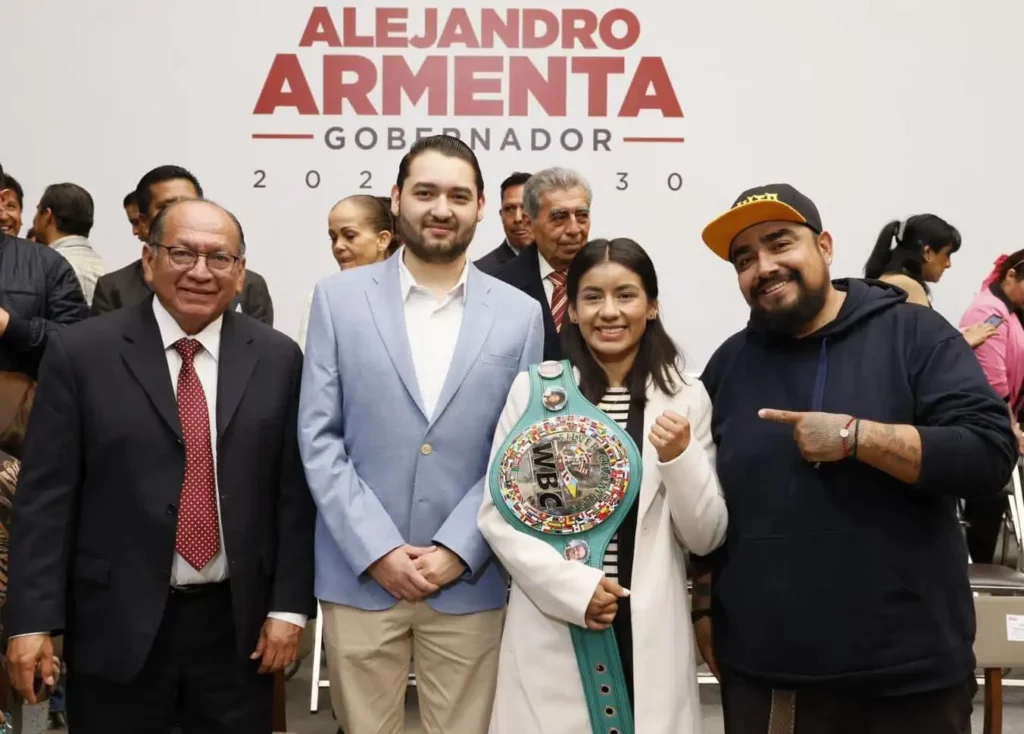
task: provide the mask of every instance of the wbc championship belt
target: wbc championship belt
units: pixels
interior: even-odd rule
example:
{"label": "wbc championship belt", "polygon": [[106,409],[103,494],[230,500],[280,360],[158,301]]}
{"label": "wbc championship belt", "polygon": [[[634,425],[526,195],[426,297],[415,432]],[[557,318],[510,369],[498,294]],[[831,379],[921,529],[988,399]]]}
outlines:
{"label": "wbc championship belt", "polygon": [[[511,526],[546,541],[565,558],[602,570],[606,549],[638,495],[642,470],[641,455],[632,439],[618,424],[580,394],[569,362],[547,361],[530,368],[530,399],[525,413],[507,437],[490,468],[490,487],[494,503]],[[570,630],[594,734],[634,734],[632,713],[614,630],[595,631],[570,624]]]}

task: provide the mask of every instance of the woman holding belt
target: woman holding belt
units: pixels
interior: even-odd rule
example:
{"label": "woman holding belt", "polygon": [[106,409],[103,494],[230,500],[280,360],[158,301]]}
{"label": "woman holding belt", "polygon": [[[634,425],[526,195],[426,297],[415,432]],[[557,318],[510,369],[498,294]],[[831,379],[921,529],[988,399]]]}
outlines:
{"label": "woman holding belt", "polygon": [[[645,734],[692,734],[700,731],[701,717],[690,619],[684,550],[706,555],[725,539],[727,511],[714,468],[714,446],[710,432],[711,403],[701,382],[682,373],[678,351],[659,319],[657,274],[647,253],[631,239],[590,241],[575,257],[567,275],[568,320],[562,331],[563,346],[582,395],[625,431],[642,453],[642,478],[638,496],[609,545],[602,570],[578,562],[568,548],[564,555],[548,542],[512,526],[495,504],[488,485],[478,520],[481,531],[513,579],[499,661],[498,683],[490,733],[587,734],[593,731],[571,629],[613,630],[633,712],[633,730]],[[523,373],[513,385],[495,434],[492,462],[527,409],[531,398],[530,375]]]}

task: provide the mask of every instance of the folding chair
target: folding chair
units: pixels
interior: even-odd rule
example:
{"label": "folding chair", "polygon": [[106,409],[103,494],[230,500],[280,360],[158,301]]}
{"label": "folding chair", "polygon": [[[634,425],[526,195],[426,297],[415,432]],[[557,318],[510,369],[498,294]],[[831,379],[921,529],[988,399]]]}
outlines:
{"label": "folding chair", "polygon": [[977,631],[974,649],[977,665],[985,674],[978,682],[984,685],[984,734],[1002,734],[1003,669],[1024,666],[1024,573],[1020,571],[1024,547],[1020,520],[1024,515],[1024,496],[1021,483],[1020,463],[1013,472],[1008,499],[1009,521],[1008,533],[1012,533],[1017,546],[1016,569],[1002,565],[970,563],[969,573],[976,609]]}
{"label": "folding chair", "polygon": [[[312,652],[313,652],[311,691],[310,696],[310,713],[317,713],[319,708],[320,689],[330,689],[330,684],[329,680],[321,678],[321,668],[323,660],[323,614],[318,602],[318,612],[316,621]],[[415,675],[411,663],[408,682],[411,687],[416,685]]]}

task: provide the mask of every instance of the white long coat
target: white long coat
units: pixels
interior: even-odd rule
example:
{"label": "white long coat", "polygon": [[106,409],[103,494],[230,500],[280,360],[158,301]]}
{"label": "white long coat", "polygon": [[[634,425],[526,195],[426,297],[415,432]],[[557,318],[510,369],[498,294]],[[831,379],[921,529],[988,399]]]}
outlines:
{"label": "white long coat", "polygon": [[[650,384],[644,419],[643,474],[640,491],[631,594],[634,651],[635,731],[639,734],[700,734],[701,718],[683,548],[707,555],[724,541],[727,524],[726,506],[714,468],[715,451],[710,432],[711,404],[705,388],[696,378],[686,377],[677,394],[669,397]],[[511,527],[494,505],[488,485],[478,519],[480,529],[513,580],[500,654],[497,688],[489,734],[590,734],[591,728],[568,625],[585,626],[584,613],[603,574],[599,570],[568,560],[545,542]],[[662,465],[648,437],[652,423],[667,409],[686,417],[691,425],[691,444],[677,459]],[[516,378],[496,430],[492,458],[524,412],[530,393],[528,374]]]}

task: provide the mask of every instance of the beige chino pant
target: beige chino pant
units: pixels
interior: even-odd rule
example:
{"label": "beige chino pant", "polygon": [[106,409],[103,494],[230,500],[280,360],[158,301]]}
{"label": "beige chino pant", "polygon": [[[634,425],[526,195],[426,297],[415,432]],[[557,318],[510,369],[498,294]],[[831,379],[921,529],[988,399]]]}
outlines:
{"label": "beige chino pant", "polygon": [[403,734],[405,718],[405,697],[411,660],[416,679],[422,725],[427,734],[484,734],[488,729],[495,692],[504,610],[498,610],[462,615],[441,614],[424,602],[399,601],[391,610],[367,611],[321,601],[332,704],[346,734]]}

